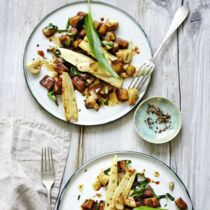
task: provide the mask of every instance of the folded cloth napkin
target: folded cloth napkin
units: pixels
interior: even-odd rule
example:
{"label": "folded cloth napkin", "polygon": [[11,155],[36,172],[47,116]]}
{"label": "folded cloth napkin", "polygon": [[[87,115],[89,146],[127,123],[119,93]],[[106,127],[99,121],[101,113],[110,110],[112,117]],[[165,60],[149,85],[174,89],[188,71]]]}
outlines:
{"label": "folded cloth napkin", "polygon": [[70,137],[67,133],[58,131],[55,129],[41,123],[30,122],[20,119],[10,119],[6,120],[0,120],[0,210],[47,210],[47,204],[46,191],[41,182],[40,166],[41,164],[41,152],[42,148],[47,146],[52,148],[56,175],[55,183],[52,189],[51,197],[52,201],[52,208],[54,207],[59,190],[68,154],[70,142]]}

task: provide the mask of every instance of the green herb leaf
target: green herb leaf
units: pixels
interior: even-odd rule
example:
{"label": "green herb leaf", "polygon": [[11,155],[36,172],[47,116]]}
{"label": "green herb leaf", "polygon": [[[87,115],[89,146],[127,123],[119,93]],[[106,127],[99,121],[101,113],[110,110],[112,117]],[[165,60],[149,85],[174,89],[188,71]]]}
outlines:
{"label": "green herb leaf", "polygon": [[105,49],[109,50],[113,48],[114,47],[114,43],[111,41],[107,41],[105,40],[101,42],[103,44],[101,45],[105,47]]}
{"label": "green herb leaf", "polygon": [[49,23],[47,27],[49,29],[53,29],[57,30],[59,28],[57,26],[51,23]]}
{"label": "green herb leaf", "polygon": [[139,182],[138,184],[134,189],[134,191],[131,195],[131,197],[138,197],[142,195],[147,188],[148,183],[145,179],[145,181]]}
{"label": "green herb leaf", "polygon": [[68,18],[68,20],[66,24],[66,30],[68,30],[70,26],[70,18]]}
{"label": "green herb leaf", "polygon": [[56,95],[55,95],[53,90],[52,90],[48,92],[48,97],[55,102],[58,107],[58,103]]}
{"label": "green herb leaf", "polygon": [[175,199],[170,193],[165,193],[167,194],[157,196],[157,197],[159,200],[162,199],[168,198],[172,201],[176,200]]}
{"label": "green herb leaf", "polygon": [[90,0],[88,0],[89,11],[88,14],[85,19],[85,27],[88,40],[91,50],[91,51],[97,60],[105,70],[109,72],[113,77],[117,78],[119,77],[117,73],[112,69],[111,65],[110,65],[105,57],[101,43],[98,35],[94,27],[93,21],[90,8]]}
{"label": "green herb leaf", "polygon": [[63,29],[58,29],[57,32],[60,33],[67,32],[69,30]]}
{"label": "green herb leaf", "polygon": [[105,105],[108,106],[108,99],[106,98],[101,98],[103,97],[100,98],[101,104],[103,106]]}
{"label": "green herb leaf", "polygon": [[69,74],[72,76],[80,76],[81,74],[77,69],[76,67],[70,67],[69,70]]}
{"label": "green herb leaf", "polygon": [[166,193],[167,197],[172,201],[176,200],[175,199],[170,193]]}
{"label": "green herb leaf", "polygon": [[56,56],[60,56],[61,54],[61,52],[57,49],[56,48],[54,52]]}
{"label": "green herb leaf", "polygon": [[108,169],[104,170],[104,174],[107,175],[109,175],[110,169],[109,167]]}
{"label": "green herb leaf", "polygon": [[127,169],[132,162],[131,160],[126,160],[126,165]]}

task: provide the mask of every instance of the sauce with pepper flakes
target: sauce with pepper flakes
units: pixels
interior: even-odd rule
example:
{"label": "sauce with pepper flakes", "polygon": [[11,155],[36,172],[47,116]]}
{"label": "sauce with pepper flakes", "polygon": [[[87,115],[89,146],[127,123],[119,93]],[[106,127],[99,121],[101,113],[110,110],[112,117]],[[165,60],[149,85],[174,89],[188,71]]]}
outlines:
{"label": "sauce with pepper flakes", "polygon": [[[150,104],[149,104],[147,108],[146,112],[149,116],[148,117],[145,121],[146,124],[148,125],[149,129],[153,130],[155,133],[159,133],[159,134],[169,129],[171,129],[171,116],[167,113],[168,114],[163,113],[163,111],[159,108],[154,105]],[[156,118],[153,117],[155,116]]]}

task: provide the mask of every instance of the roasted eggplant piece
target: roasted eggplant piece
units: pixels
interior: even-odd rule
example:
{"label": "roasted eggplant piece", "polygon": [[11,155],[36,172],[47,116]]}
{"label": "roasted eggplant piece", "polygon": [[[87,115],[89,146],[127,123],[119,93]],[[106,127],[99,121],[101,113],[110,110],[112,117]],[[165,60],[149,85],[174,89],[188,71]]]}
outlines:
{"label": "roasted eggplant piece", "polygon": [[46,74],[40,82],[40,84],[44,87],[49,90],[51,90],[54,84],[54,79],[47,75]]}
{"label": "roasted eggplant piece", "polygon": [[80,30],[80,32],[78,34],[79,37],[83,39],[86,35],[86,33],[85,29],[84,29]]}
{"label": "roasted eggplant piece", "polygon": [[151,186],[148,186],[147,188],[143,193],[141,197],[146,198],[150,198],[155,196],[155,195]]}
{"label": "roasted eggplant piece", "polygon": [[112,47],[111,52],[115,54],[119,49],[119,43],[115,42],[113,44],[113,49]]}
{"label": "roasted eggplant piece", "polygon": [[68,68],[63,64],[62,59],[56,59],[54,63],[54,69],[56,72],[61,74],[63,72],[67,72],[68,70]]}
{"label": "roasted eggplant piece", "polygon": [[71,40],[70,36],[66,35],[61,35],[59,38],[59,40],[64,47],[69,47],[71,43],[72,40]]}
{"label": "roasted eggplant piece", "polygon": [[75,88],[82,93],[83,93],[86,87],[85,83],[79,76],[75,76],[74,78],[73,76],[72,82]]}
{"label": "roasted eggplant piece", "polygon": [[55,80],[54,83],[53,88],[53,92],[58,95],[60,95],[62,92],[62,79],[57,77],[53,79]]}
{"label": "roasted eggplant piece", "polygon": [[115,41],[119,44],[119,47],[123,49],[127,49],[129,44],[128,41],[125,40],[121,38],[117,38]]}
{"label": "roasted eggplant piece", "polygon": [[87,16],[87,13],[81,11],[77,13],[77,15],[83,17]]}
{"label": "roasted eggplant piece", "polygon": [[176,199],[175,203],[177,207],[181,210],[186,210],[188,207],[186,202],[180,197],[181,198]]}
{"label": "roasted eggplant piece", "polygon": [[93,207],[95,202],[91,199],[87,199],[89,200],[86,200],[82,206],[81,206],[83,210],[92,210]]}
{"label": "roasted eggplant piece", "polygon": [[143,200],[145,201],[143,201],[145,206],[156,208],[156,207],[160,207],[160,203],[158,199],[159,198],[153,197],[151,198],[147,198]]}

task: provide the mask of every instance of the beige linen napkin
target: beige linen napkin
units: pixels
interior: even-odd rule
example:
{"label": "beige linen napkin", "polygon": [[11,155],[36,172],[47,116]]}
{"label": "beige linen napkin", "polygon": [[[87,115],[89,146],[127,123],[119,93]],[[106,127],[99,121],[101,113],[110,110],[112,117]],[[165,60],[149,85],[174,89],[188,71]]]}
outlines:
{"label": "beige linen napkin", "polygon": [[57,196],[59,192],[59,189],[65,166],[70,144],[70,138],[68,134],[59,131],[41,123],[30,122],[20,119],[16,120],[12,119],[0,121],[0,210],[47,210],[47,204],[46,191],[41,183],[40,170],[40,166],[41,152],[42,148],[48,146],[52,148],[56,174],[56,178],[54,186],[53,186],[51,195],[52,201],[52,207],[54,207]]}

